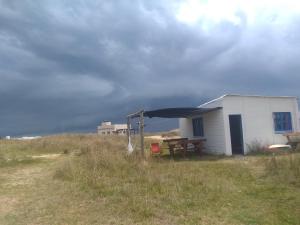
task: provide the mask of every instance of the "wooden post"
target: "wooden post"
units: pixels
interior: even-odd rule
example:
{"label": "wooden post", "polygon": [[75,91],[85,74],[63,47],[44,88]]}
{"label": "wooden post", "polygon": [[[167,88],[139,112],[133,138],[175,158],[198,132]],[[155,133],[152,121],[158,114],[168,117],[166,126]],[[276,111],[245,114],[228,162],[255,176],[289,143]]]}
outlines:
{"label": "wooden post", "polygon": [[135,113],[131,114],[130,113],[127,117],[127,131],[128,141],[129,141],[131,130],[130,123],[130,119],[133,118],[139,117],[139,125],[141,148],[141,154],[144,159],[144,110],[142,110]]}
{"label": "wooden post", "polygon": [[129,141],[131,133],[130,128],[131,130],[130,122],[130,118],[128,115],[127,120],[127,139],[129,144]]}
{"label": "wooden post", "polygon": [[143,159],[144,157],[144,113],[143,109],[140,113],[140,136],[141,148],[141,152]]}

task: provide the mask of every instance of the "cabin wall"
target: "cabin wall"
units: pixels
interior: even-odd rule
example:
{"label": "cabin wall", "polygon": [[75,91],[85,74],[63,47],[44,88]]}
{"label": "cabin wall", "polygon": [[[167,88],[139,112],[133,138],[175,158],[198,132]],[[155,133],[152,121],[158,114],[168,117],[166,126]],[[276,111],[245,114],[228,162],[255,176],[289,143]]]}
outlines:
{"label": "cabin wall", "polygon": [[209,153],[220,154],[225,154],[225,134],[223,118],[223,114],[222,109],[207,113],[202,116],[203,117],[204,137],[206,139],[205,146],[205,151]]}
{"label": "cabin wall", "polygon": [[256,141],[264,145],[277,144],[285,144],[287,140],[282,134],[275,133],[273,117],[273,112],[291,112],[292,118],[292,126],[294,131],[299,131],[298,110],[297,98],[264,97],[232,96],[225,96],[223,99],[223,109],[224,123],[226,147],[226,154],[231,155],[231,143],[229,121],[229,115],[234,114],[241,114],[242,118],[242,122],[244,143],[244,153],[248,153],[248,145]]}
{"label": "cabin wall", "polygon": [[188,138],[190,139],[193,138],[193,134],[192,119],[188,118],[180,118],[179,121],[179,132],[181,137]]}
{"label": "cabin wall", "polygon": [[[209,112],[202,115],[189,118],[183,118],[179,119],[179,128],[181,137],[186,137],[190,139],[197,138],[193,134],[193,130],[192,119],[194,118],[203,117],[203,122],[204,138],[206,139],[205,144],[205,152],[217,154],[225,154],[225,140],[224,121],[222,109],[220,109],[215,111]],[[217,100],[200,106],[204,108],[222,107],[222,100]]]}

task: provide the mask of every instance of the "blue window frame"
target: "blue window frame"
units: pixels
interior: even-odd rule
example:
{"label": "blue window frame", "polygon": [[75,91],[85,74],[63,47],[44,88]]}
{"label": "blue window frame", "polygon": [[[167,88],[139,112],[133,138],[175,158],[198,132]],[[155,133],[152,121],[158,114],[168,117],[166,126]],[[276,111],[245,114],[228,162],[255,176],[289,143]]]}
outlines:
{"label": "blue window frame", "polygon": [[289,112],[273,112],[273,116],[274,124],[275,133],[279,133],[292,132],[292,126],[291,113]]}
{"label": "blue window frame", "polygon": [[193,120],[192,118],[193,130],[193,135],[195,136],[199,136],[203,137],[204,135],[203,122],[203,118],[194,118]]}

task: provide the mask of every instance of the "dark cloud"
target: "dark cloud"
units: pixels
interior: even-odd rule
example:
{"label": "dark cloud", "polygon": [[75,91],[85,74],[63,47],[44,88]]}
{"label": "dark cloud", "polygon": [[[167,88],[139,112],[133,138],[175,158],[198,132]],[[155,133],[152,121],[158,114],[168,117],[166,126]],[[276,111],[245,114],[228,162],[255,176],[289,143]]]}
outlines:
{"label": "dark cloud", "polygon": [[[105,119],[122,122],[126,114],[141,108],[153,108],[198,105],[207,99],[227,93],[282,95],[299,95],[300,67],[298,61],[300,54],[300,30],[298,13],[290,14],[276,11],[261,15],[255,23],[251,22],[246,13],[238,10],[235,15],[241,21],[237,23],[225,19],[215,23],[203,17],[195,24],[189,24],[179,20],[175,15],[181,1],[151,1],[141,0],[127,1],[123,0],[107,1],[71,0],[36,1],[30,0],[0,0],[0,136],[7,135],[40,134],[73,131],[93,131],[98,123]],[[168,128],[174,126],[169,123]]]}

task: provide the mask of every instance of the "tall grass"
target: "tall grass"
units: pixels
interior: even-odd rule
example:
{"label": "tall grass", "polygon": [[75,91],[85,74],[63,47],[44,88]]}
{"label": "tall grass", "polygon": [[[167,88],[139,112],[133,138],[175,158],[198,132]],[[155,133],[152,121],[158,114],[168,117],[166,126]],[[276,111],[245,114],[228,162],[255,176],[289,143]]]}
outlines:
{"label": "tall grass", "polygon": [[266,171],[268,176],[277,181],[281,183],[287,183],[295,185],[300,187],[300,155],[298,154],[287,154],[289,155],[281,156],[280,157],[273,155],[269,160],[268,158],[265,162]]}
{"label": "tall grass", "polygon": [[[182,219],[187,217],[189,214],[193,214],[190,219],[192,221],[202,217],[195,212],[200,209],[207,210],[206,204],[210,198],[213,202],[229,190],[235,190],[235,186],[226,180],[221,178],[217,179],[210,179],[205,170],[194,165],[190,165],[186,162],[179,163],[166,160],[150,160],[144,161],[137,155],[128,156],[126,153],[126,144],[125,139],[113,137],[100,140],[93,141],[71,160],[65,163],[61,169],[57,170],[55,177],[63,179],[75,181],[84,190],[93,192],[105,199],[109,209],[121,217],[128,217],[132,218],[134,223],[145,222],[170,224],[170,221],[179,220],[178,214],[182,214]],[[244,177],[243,173],[237,176]],[[226,203],[216,203],[217,205]]]}
{"label": "tall grass", "polygon": [[[107,137],[92,135],[64,135],[44,138],[27,142],[0,142],[1,146],[0,151],[6,158],[11,157],[13,152],[19,157],[29,155],[56,153],[68,153],[58,161],[56,171],[54,175],[55,183],[60,183],[62,188],[76,186],[72,192],[75,196],[78,189],[91,198],[80,203],[87,204],[92,201],[94,206],[101,205],[101,215],[111,219],[117,224],[300,224],[299,210],[300,194],[298,185],[299,175],[299,154],[283,155],[274,157],[268,156],[247,157],[240,159],[214,157],[192,158],[185,160],[172,160],[163,158],[148,158],[144,160],[140,158],[139,154],[127,155],[127,145],[125,137]],[[94,210],[88,205],[83,205],[90,210]],[[98,213],[96,208],[91,214]]]}
{"label": "tall grass", "polygon": [[65,153],[77,151],[79,149],[83,149],[90,144],[90,140],[96,135],[86,135],[68,134],[63,135],[55,135],[32,140],[0,140],[0,167],[10,166],[14,166],[20,164],[28,164],[40,161],[37,159],[33,160],[32,157],[34,155],[38,155],[56,153]]}
{"label": "tall grass", "polygon": [[[132,223],[145,224],[227,224],[269,224],[286,217],[282,215],[276,215],[277,210],[281,213],[286,210],[295,215],[295,204],[291,204],[292,209],[288,207],[284,209],[267,209],[267,205],[272,204],[269,200],[262,200],[280,189],[272,181],[261,186],[256,183],[261,183],[260,178],[254,176],[249,166],[242,161],[212,160],[201,159],[200,161],[190,160],[177,161],[161,159],[153,159],[141,160],[138,155],[128,156],[126,152],[126,140],[118,137],[110,137],[102,139],[90,139],[88,145],[81,145],[80,150],[72,159],[67,161],[56,173],[54,177],[75,182],[84,190],[102,198],[106,205],[107,213],[122,218],[132,218]],[[272,219],[268,216],[263,213],[271,213]],[[274,178],[267,172],[267,176]],[[300,221],[293,217],[294,221]],[[296,160],[293,165],[297,166]],[[288,185],[291,183],[283,183]]]}
{"label": "tall grass", "polygon": [[248,153],[254,155],[260,154],[264,154],[267,153],[268,146],[267,144],[263,144],[261,141],[255,140],[250,143],[246,143],[247,149],[248,149]]}

